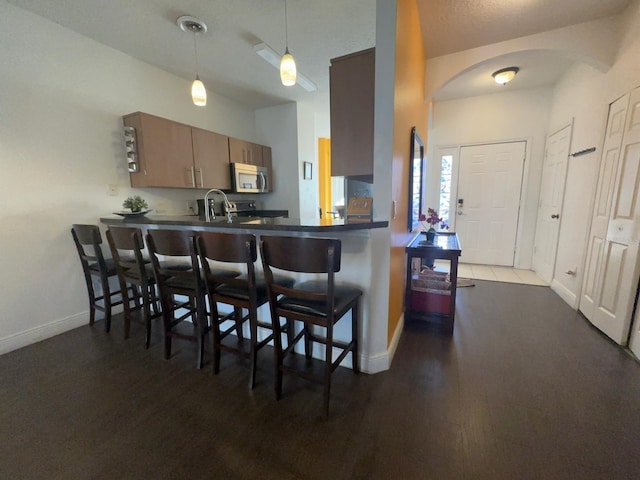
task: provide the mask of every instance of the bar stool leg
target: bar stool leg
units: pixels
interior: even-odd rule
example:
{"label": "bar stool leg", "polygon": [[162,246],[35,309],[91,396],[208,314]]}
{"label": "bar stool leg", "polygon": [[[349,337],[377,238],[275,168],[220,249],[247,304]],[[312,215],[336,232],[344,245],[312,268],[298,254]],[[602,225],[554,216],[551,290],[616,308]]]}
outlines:
{"label": "bar stool leg", "polygon": [[325,352],[326,358],[325,358],[324,381],[324,396],[323,400],[324,408],[324,415],[327,419],[329,415],[329,404],[331,384],[332,364],[332,357],[333,335],[332,321],[331,319],[329,325],[327,326]]}
{"label": "bar stool leg", "polygon": [[257,335],[258,331],[257,322],[257,313],[255,308],[251,308],[249,312],[250,318],[249,320],[250,324],[250,333],[251,337],[250,342],[250,359],[251,363],[250,370],[249,389],[253,389],[255,385],[256,372],[257,368]]}
{"label": "bar stool leg", "polygon": [[359,300],[357,300],[351,312],[352,318],[352,339],[353,343],[352,358],[352,368],[355,373],[359,373],[359,353],[358,344],[359,346],[358,337],[359,311]]}

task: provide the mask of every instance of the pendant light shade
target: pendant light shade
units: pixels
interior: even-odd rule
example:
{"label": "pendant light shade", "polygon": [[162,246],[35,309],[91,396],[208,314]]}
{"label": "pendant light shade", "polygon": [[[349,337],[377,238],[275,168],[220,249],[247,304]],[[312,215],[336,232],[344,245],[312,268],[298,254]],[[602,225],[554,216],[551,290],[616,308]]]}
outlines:
{"label": "pendant light shade", "polygon": [[204,85],[199,78],[197,74],[196,78],[192,84],[191,92],[192,98],[194,105],[199,106],[206,106],[207,102],[207,95],[206,90]]}
{"label": "pendant light shade", "polygon": [[287,49],[282,57],[280,64],[280,73],[281,81],[284,86],[292,86],[296,84],[297,74],[296,66],[295,61],[293,57]]}
{"label": "pendant light shade", "polygon": [[207,32],[207,25],[194,17],[188,16],[182,16],[177,19],[177,24],[183,31],[193,33],[194,39],[195,64],[196,70],[196,77],[192,84],[191,93],[193,103],[197,106],[206,106],[207,102],[207,96],[206,89],[203,83],[199,78],[198,71],[198,61],[196,37],[199,34]]}
{"label": "pendant light shade", "polygon": [[288,48],[288,37],[287,14],[287,1],[285,0],[285,53],[282,57],[280,64],[280,73],[281,81],[284,86],[293,86],[296,84],[297,72],[295,61]]}

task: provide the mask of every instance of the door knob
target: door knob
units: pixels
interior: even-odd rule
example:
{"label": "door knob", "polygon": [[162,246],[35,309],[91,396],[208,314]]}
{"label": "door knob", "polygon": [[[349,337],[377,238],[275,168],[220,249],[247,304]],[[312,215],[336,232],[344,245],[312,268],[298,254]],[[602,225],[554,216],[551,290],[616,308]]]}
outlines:
{"label": "door knob", "polygon": [[458,210],[457,215],[463,215],[463,212],[459,211]]}
{"label": "door knob", "polygon": [[559,218],[559,214],[552,214],[551,217],[552,219],[556,219]]}

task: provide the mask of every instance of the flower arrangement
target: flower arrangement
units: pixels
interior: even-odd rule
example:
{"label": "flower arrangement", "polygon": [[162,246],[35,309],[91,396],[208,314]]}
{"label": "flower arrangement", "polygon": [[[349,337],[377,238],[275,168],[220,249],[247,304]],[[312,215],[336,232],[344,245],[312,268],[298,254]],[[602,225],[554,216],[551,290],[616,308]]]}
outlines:
{"label": "flower arrangement", "polygon": [[123,202],[123,208],[128,208],[134,213],[140,212],[144,209],[148,209],[148,205],[146,201],[139,196],[135,196],[129,197]]}
{"label": "flower arrangement", "polygon": [[[420,214],[419,219],[423,223],[423,227],[426,231],[431,232],[436,232],[436,224],[437,226],[439,223],[440,229],[448,229],[449,227],[446,221],[444,221],[442,217],[439,217],[438,212],[432,208],[428,208],[428,215]],[[425,223],[429,225],[428,228]]]}

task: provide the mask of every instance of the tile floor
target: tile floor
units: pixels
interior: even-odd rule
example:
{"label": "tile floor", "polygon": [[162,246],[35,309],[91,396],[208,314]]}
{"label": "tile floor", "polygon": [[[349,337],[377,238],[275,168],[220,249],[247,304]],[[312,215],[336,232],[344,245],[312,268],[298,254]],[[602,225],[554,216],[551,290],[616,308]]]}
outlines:
{"label": "tile floor", "polygon": [[[458,267],[458,277],[480,280],[485,280],[510,283],[544,286],[548,286],[534,271],[498,266],[470,264],[460,263]],[[448,271],[448,261],[436,261],[436,270],[441,271]]]}

